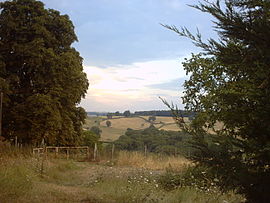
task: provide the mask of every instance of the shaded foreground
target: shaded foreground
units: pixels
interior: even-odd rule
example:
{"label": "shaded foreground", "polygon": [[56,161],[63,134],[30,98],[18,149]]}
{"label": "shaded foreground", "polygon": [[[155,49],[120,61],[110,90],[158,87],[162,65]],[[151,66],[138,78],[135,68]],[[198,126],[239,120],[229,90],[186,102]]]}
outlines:
{"label": "shaded foreground", "polygon": [[222,194],[218,191],[214,192],[203,192],[191,187],[184,187],[175,189],[169,191],[162,187],[159,181],[160,176],[170,170],[181,172],[187,166],[183,158],[164,158],[160,159],[151,156],[144,158],[141,154],[125,152],[119,155],[118,159],[113,161],[102,161],[98,163],[86,162],[80,162],[72,160],[56,159],[52,159],[46,160],[25,155],[24,156],[17,154],[10,156],[1,156],[0,171],[0,192],[1,202],[85,202],[92,203],[97,202],[101,203],[120,202],[180,202],[241,202],[243,198],[232,193]]}

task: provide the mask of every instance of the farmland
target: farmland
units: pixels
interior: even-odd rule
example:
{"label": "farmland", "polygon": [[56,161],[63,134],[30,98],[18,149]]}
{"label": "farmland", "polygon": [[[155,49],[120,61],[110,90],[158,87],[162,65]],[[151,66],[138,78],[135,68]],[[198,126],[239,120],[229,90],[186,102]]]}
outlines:
{"label": "farmland", "polygon": [[[93,126],[98,126],[102,131],[101,136],[101,140],[104,141],[113,141],[117,140],[120,136],[124,134],[127,128],[130,128],[136,130],[148,128],[151,124],[148,120],[149,117],[145,116],[140,116],[142,117],[127,117],[129,118],[121,117],[113,117],[113,119],[107,119],[106,117],[87,117],[86,122],[84,126],[85,129],[89,129]],[[156,128],[165,130],[180,131],[179,127],[175,123],[172,117],[156,117],[156,119],[153,123],[153,124]],[[106,127],[106,121],[109,120],[111,123],[111,127]],[[185,118],[186,122],[187,121],[189,120]]]}

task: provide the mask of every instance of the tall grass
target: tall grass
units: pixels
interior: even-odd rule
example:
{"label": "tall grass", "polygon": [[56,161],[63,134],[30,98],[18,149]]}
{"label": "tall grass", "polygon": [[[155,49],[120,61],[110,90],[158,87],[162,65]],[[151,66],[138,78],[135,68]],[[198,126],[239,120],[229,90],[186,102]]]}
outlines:
{"label": "tall grass", "polygon": [[0,151],[0,195],[2,201],[6,199],[12,200],[27,193],[32,187],[33,180],[35,179],[35,174],[33,170],[31,162],[27,159],[30,157],[30,150],[27,148],[21,149],[10,146],[4,146],[6,147],[1,146]]}
{"label": "tall grass", "polygon": [[[45,157],[37,157],[32,155],[32,149],[29,147],[19,148],[11,146],[0,147],[0,202],[21,202],[23,198],[25,200],[22,202],[28,202],[26,197],[33,192],[34,187],[37,187],[37,183],[44,182],[60,182],[64,180],[68,180],[66,172],[77,168],[73,161],[50,159],[45,159]],[[30,195],[31,199],[34,195]]]}
{"label": "tall grass", "polygon": [[181,171],[187,167],[188,166],[192,164],[192,163],[183,157],[177,156],[172,156],[156,154],[149,154],[146,156],[141,152],[136,152],[120,151],[116,160],[116,164],[119,166],[129,166],[133,167],[149,169],[154,170],[162,170],[169,169],[175,171]]}
{"label": "tall grass", "polygon": [[[242,197],[231,193],[223,194],[217,191],[215,194],[199,191],[192,187],[183,187],[168,191],[163,188],[158,180],[160,173],[166,169],[174,170],[180,173],[190,164],[186,159],[179,157],[165,156],[149,154],[145,157],[143,153],[133,152],[120,152],[116,158],[116,165],[112,167],[105,166],[101,163],[77,162],[71,160],[35,157],[31,155],[31,149],[6,148],[0,151],[0,202],[90,202],[110,203],[113,202],[121,203],[132,202],[158,202],[162,203],[191,202],[196,202],[200,203],[207,202],[212,203],[219,202],[223,203],[227,202],[234,203],[242,202]],[[156,173],[153,170],[161,170]],[[144,170],[139,169],[144,168]]]}

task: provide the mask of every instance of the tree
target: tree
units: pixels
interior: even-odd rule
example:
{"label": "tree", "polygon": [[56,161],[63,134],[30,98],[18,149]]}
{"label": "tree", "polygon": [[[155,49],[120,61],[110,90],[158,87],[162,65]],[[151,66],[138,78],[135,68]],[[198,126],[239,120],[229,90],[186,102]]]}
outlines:
{"label": "tree", "polygon": [[130,117],[131,115],[130,111],[128,110],[127,110],[122,114],[126,117]]}
{"label": "tree", "polygon": [[[200,150],[200,155],[192,157],[202,165],[206,166],[219,178],[220,188],[225,189],[235,189],[246,196],[248,202],[268,202],[270,198],[270,153],[270,71],[269,67],[270,55],[270,2],[265,0],[235,0],[233,1],[217,1],[213,3],[206,1],[194,7],[199,10],[210,14],[216,19],[215,26],[219,36],[218,40],[211,39],[207,42],[203,41],[199,32],[195,36],[184,27],[180,30],[173,26],[164,25],[178,34],[189,38],[199,47],[203,49],[202,53],[194,55],[183,63],[185,69],[190,75],[190,79],[184,83],[185,95],[183,99],[187,110],[197,112],[196,117],[190,126],[179,123],[180,126],[185,128],[193,137],[192,146]],[[216,129],[214,126],[217,121],[223,123],[222,129]],[[209,127],[216,133],[212,134],[207,133]]]}
{"label": "tree", "polygon": [[87,116],[83,108],[77,106],[86,93],[88,86],[88,82],[82,66],[82,59],[79,54],[71,45],[77,38],[74,32],[74,26],[67,15],[62,15],[57,11],[50,9],[45,9],[43,3],[35,0],[14,0],[0,3],[0,90],[4,93],[3,112],[3,136],[8,139],[14,138],[16,135],[21,142],[31,144],[40,143],[43,138],[47,144],[62,145],[73,145],[79,142],[82,131],[82,123]]}
{"label": "tree", "polygon": [[102,131],[99,127],[95,126],[92,126],[90,130],[92,132],[100,138]]}
{"label": "tree", "polygon": [[127,129],[127,130],[124,135],[120,136],[119,139],[114,142],[118,148],[122,150],[141,151],[145,149],[144,147],[147,146],[147,150],[150,152],[156,153],[175,154],[175,150],[177,147],[181,148],[177,151],[182,154],[187,154],[184,146],[187,141],[184,139],[189,137],[183,132],[167,131],[163,130],[159,130],[153,126],[150,127],[145,129],[137,130]]}
{"label": "tree", "polygon": [[109,127],[112,125],[111,121],[107,120],[106,122],[106,126]]}
{"label": "tree", "polygon": [[156,116],[149,116],[148,121],[150,122],[154,122],[156,120]]}
{"label": "tree", "polygon": [[84,131],[83,134],[83,145],[90,146],[90,147],[94,147],[95,145],[95,143],[99,143],[99,138],[96,134],[91,131]]}

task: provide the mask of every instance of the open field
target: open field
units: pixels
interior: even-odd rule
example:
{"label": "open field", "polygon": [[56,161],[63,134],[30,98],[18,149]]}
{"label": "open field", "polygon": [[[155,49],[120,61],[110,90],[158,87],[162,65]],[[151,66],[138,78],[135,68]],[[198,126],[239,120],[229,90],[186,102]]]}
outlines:
{"label": "open field", "polygon": [[121,129],[113,127],[114,126],[110,127],[100,126],[100,128],[102,131],[101,137],[101,141],[112,141],[117,140],[120,136],[125,134],[126,129]]}
{"label": "open field", "polygon": [[[148,120],[149,116],[133,117],[128,118],[120,117],[113,117],[113,119],[108,119],[104,116],[105,117],[88,117],[86,120],[86,124],[84,124],[84,128],[89,129],[93,126],[97,126],[102,130],[101,139],[103,141],[112,141],[117,140],[120,136],[124,134],[127,128],[136,129],[134,130],[144,129],[149,127],[151,123]],[[172,117],[156,117],[156,121],[153,123],[155,127],[161,129],[165,130],[180,131],[179,127],[175,123]],[[112,123],[111,127],[106,127],[106,121],[108,120]],[[188,121],[187,117],[185,121]]]}
{"label": "open field", "polygon": [[167,125],[166,125],[158,129],[164,130],[173,131],[180,131],[179,126],[176,124],[169,124]]}
{"label": "open field", "polygon": [[211,193],[203,192],[191,187],[183,187],[169,191],[164,189],[159,181],[159,177],[166,172],[166,167],[171,166],[180,173],[189,163],[184,158],[170,157],[165,157],[161,158],[155,157],[145,157],[140,154],[129,154],[125,152],[112,162],[104,160],[98,163],[88,162],[77,162],[72,160],[56,159],[49,159],[45,160],[27,155],[16,154],[11,156],[0,156],[1,160],[0,167],[0,192],[1,202],[18,202],[22,203],[41,202],[76,202],[99,203],[115,203],[138,202],[155,202],[160,203],[195,202],[202,203],[207,202],[212,203],[221,202],[239,203],[244,198],[231,192],[224,194],[218,191]]}
{"label": "open field", "polygon": [[[149,127],[150,125],[150,123],[138,117],[130,117],[132,118],[128,118],[110,119],[110,120],[112,124],[112,127],[114,127],[118,129],[121,129],[126,130],[127,128],[131,128],[135,130],[143,129]],[[101,122],[101,126],[106,126],[106,121],[102,121],[104,122]]]}

